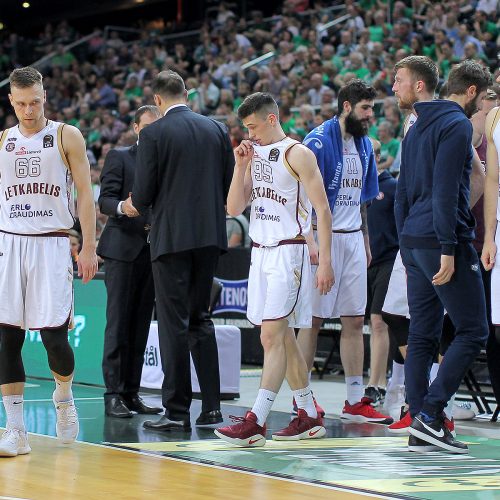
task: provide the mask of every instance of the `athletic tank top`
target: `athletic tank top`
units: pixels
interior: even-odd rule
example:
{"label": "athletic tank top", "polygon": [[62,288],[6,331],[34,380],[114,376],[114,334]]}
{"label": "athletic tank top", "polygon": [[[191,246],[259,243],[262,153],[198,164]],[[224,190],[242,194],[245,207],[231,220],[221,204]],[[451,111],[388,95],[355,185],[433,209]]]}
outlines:
{"label": "athletic tank top", "polygon": [[64,124],[48,120],[46,126],[30,138],[23,137],[17,125],[0,133],[0,230],[20,234],[39,234],[70,229],[74,223],[73,179],[67,165],[67,160],[62,147],[61,136]]}
{"label": "athletic tank top", "polygon": [[[497,151],[498,159],[498,164],[496,165],[500,166],[500,119],[496,124],[492,134],[494,143]],[[500,221],[500,187],[499,189],[499,198],[497,202],[497,221]],[[500,167],[499,169],[499,187],[500,185]]]}
{"label": "athletic tank top", "polygon": [[296,173],[292,170],[285,157],[287,151],[298,142],[287,137],[280,142],[264,146],[254,145],[254,154],[251,164],[252,187],[251,200],[251,211],[249,235],[254,242],[264,246],[276,246],[281,241],[290,239],[309,233],[311,221],[311,203],[307,197]]}

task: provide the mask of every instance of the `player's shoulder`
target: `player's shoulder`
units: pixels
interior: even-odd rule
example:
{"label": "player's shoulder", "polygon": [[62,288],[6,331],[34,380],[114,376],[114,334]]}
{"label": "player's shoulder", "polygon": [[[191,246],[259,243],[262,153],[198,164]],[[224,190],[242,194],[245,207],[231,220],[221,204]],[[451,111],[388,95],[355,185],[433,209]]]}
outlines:
{"label": "player's shoulder", "polygon": [[487,140],[493,140],[493,133],[500,120],[500,105],[491,109],[488,113],[486,117],[485,126],[485,131],[487,135]]}

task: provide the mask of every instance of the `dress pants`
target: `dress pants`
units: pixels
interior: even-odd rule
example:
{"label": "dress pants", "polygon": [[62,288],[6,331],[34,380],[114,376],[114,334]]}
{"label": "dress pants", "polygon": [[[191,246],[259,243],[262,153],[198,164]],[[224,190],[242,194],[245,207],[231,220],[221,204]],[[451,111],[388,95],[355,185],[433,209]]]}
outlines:
{"label": "dress pants", "polygon": [[181,252],[166,254],[153,261],[153,271],[155,287],[160,352],[164,376],[162,391],[162,400],[166,416],[173,420],[188,420],[192,396],[189,353],[191,353],[198,377],[202,399],[202,411],[211,411],[220,408],[220,385],[219,364],[214,325],[209,316],[210,293],[220,251],[217,247],[206,247]]}
{"label": "dress pants", "polygon": [[106,325],[102,366],[106,391],[104,396],[107,400],[116,395],[131,396],[138,393],[139,389],[144,359],[144,354],[147,342],[154,303],[154,288],[149,248],[147,245],[133,262],[125,262],[112,259],[105,259],[105,282],[107,293]]}
{"label": "dress pants", "polygon": [[[432,278],[440,269],[441,249],[413,249],[401,247],[401,254],[407,273],[407,286],[410,315],[410,324],[407,355],[405,362],[405,375],[408,401],[411,415],[414,416],[422,411],[431,416],[440,414],[452,395],[457,391],[466,372],[486,343],[488,336],[485,297],[479,262],[476,252],[471,243],[460,243],[456,246],[455,259],[455,271],[449,283],[437,287],[432,284]],[[433,383],[429,386],[429,371],[438,349],[442,330],[444,310],[445,308],[456,330],[456,335],[446,353],[437,376]]]}

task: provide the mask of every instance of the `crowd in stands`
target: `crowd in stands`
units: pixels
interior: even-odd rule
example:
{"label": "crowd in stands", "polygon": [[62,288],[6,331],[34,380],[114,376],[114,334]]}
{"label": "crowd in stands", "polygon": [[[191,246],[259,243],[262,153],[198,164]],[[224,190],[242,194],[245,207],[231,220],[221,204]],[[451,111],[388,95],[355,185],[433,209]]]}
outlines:
{"label": "crowd in stands", "polygon": [[[450,0],[440,1],[418,0],[348,0],[340,6],[331,6],[331,2],[286,0],[274,17],[265,19],[260,11],[251,12],[247,19],[239,17],[238,6],[221,3],[215,16],[205,22],[196,36],[164,36],[172,27],[159,21],[149,24],[133,40],[115,30],[104,36],[102,31],[73,50],[65,50],[65,45],[82,37],[64,21],[56,26],[49,25],[34,39],[22,38],[14,33],[5,33],[0,39],[0,79],[6,78],[13,68],[29,64],[42,57],[47,56],[39,68],[45,76],[44,85],[47,91],[46,116],[77,126],[86,138],[96,201],[99,194],[99,178],[106,154],[113,147],[133,144],[136,140],[130,125],[135,110],[141,105],[153,103],[150,81],[160,71],[168,68],[179,72],[189,88],[189,104],[196,112],[213,116],[227,124],[235,147],[245,134],[234,112],[247,94],[257,91],[270,92],[279,102],[283,130],[292,137],[301,141],[309,131],[336,112],[336,98],[339,88],[352,78],[361,78],[376,88],[378,101],[370,135],[382,143],[382,164],[396,175],[403,119],[391,90],[394,63],[411,54],[426,55],[437,61],[443,81],[454,64],[465,59],[475,59],[496,71],[500,29],[498,18],[499,0]],[[7,100],[2,100],[0,108],[0,130],[17,123]],[[268,53],[273,54],[261,63],[242,70],[242,65]],[[98,212],[97,219],[98,235],[105,224],[106,218]],[[346,21],[329,26],[330,22],[346,14],[350,16]]]}

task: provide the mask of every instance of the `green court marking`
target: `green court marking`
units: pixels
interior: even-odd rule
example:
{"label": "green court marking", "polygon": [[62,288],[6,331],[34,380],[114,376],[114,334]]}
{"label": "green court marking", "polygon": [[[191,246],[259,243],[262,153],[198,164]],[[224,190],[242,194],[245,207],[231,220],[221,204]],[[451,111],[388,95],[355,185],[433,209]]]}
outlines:
{"label": "green court marking", "polygon": [[452,496],[454,500],[489,499],[500,498],[500,441],[483,438],[462,437],[470,446],[470,455],[461,456],[438,452],[423,454],[409,453],[406,448],[407,438],[403,437],[323,438],[317,441],[275,442],[268,440],[263,448],[235,448],[219,440],[205,440],[201,442],[135,443],[122,444],[127,447],[194,461],[199,461],[273,474],[292,476],[298,480],[315,481],[382,493],[405,495],[432,500],[448,499]]}

